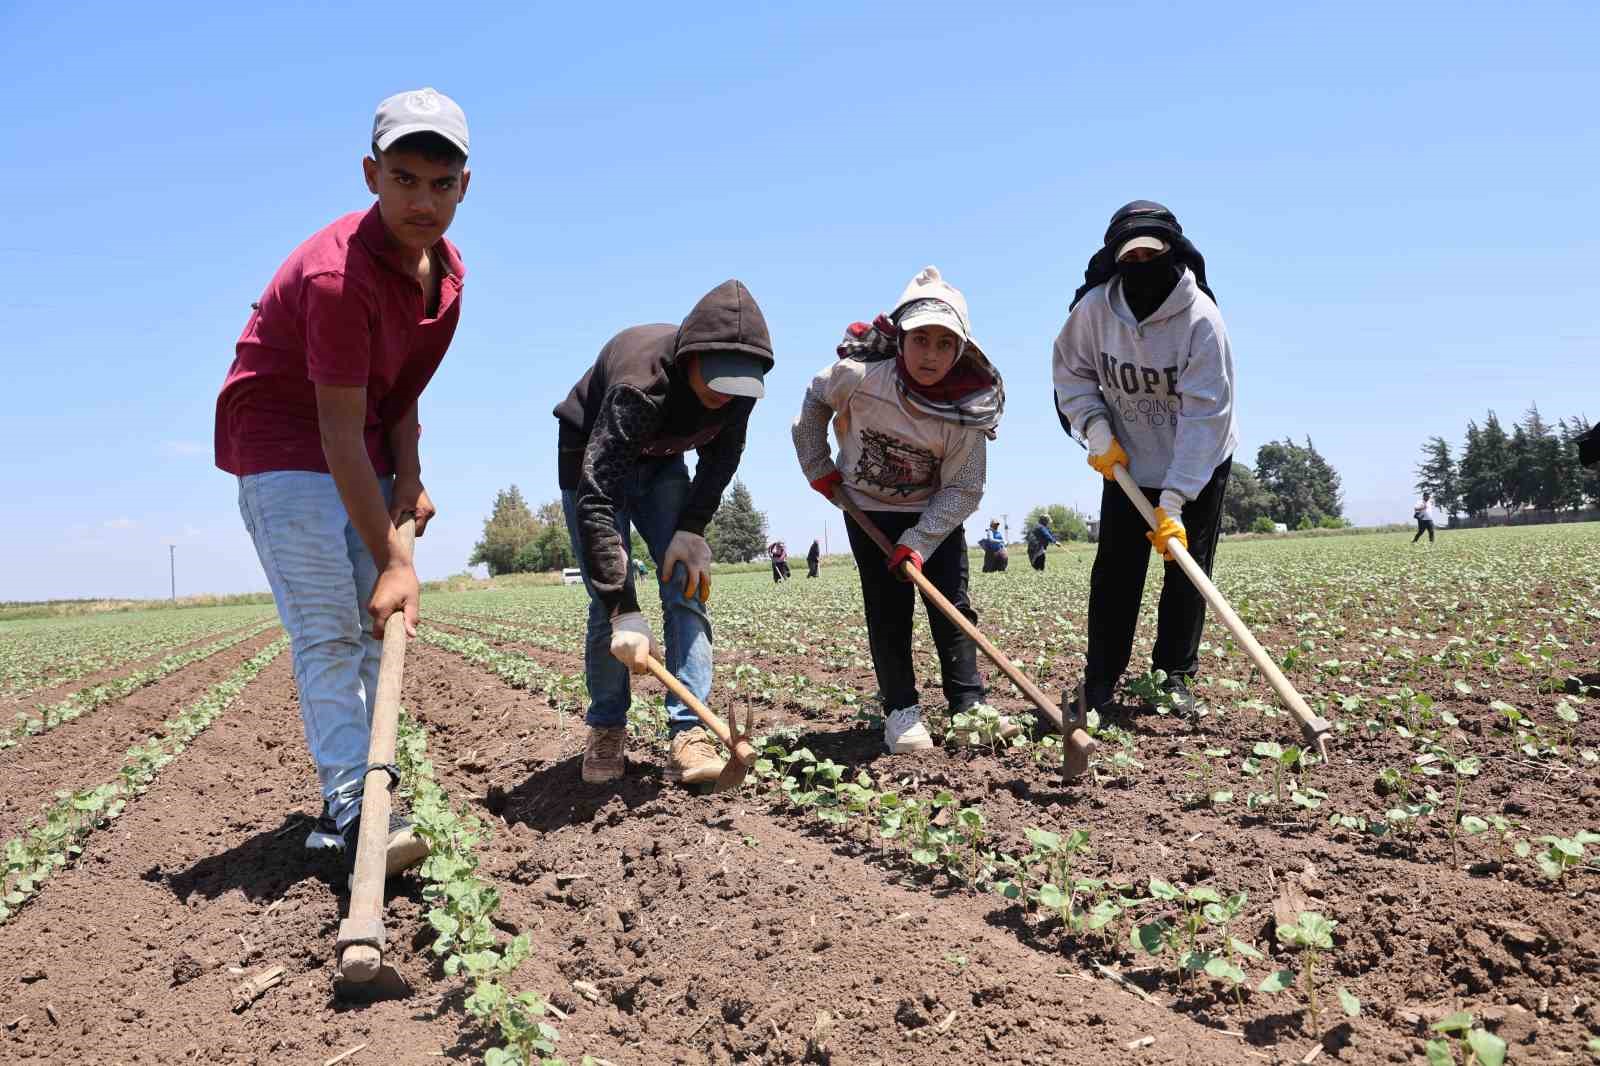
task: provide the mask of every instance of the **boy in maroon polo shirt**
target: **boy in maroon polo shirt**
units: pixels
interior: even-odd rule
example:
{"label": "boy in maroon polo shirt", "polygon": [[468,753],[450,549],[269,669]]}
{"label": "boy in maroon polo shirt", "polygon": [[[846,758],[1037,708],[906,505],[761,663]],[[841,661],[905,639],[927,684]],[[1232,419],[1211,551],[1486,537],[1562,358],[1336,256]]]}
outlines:
{"label": "boy in maroon polo shirt", "polygon": [[[353,859],[384,626],[395,617],[414,635],[421,593],[410,555],[399,543],[395,524],[403,512],[414,512],[418,537],[436,512],[420,480],[418,398],[442,360],[459,320],[464,267],[455,247],[443,237],[469,185],[467,125],[461,109],[445,95],[428,88],[391,96],[378,106],[373,128],[371,157],[363,160],[365,181],[378,200],[370,209],[341,217],[300,245],[276,272],[246,324],[216,406],[216,464],[238,478],[240,510],[268,579],[291,649],[306,738],[318,772],[325,807],[306,847],[343,849]],[[398,815],[389,827],[388,866],[390,874],[420,861],[426,849]]]}

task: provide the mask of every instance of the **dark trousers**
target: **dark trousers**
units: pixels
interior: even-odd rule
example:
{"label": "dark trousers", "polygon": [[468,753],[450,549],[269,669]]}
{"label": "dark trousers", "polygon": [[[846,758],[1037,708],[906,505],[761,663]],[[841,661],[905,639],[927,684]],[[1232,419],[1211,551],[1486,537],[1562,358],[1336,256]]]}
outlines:
{"label": "dark trousers", "polygon": [[[861,582],[870,647],[881,698],[886,712],[918,703],[918,689],[911,654],[915,592],[911,582],[900,580],[887,569],[887,556],[847,515],[845,523]],[[952,713],[959,713],[984,700],[987,694],[977,668],[977,650],[974,642],[932,605],[924,602],[941,667],[942,687]],[[968,559],[963,527],[957,527],[924,562],[923,574],[969,621],[978,621],[968,596]],[[902,512],[868,512],[868,516],[892,543],[921,518],[921,514]]]}
{"label": "dark trousers", "polygon": [[1425,531],[1431,543],[1435,541],[1435,529],[1433,521],[1430,519],[1419,518],[1417,521],[1417,531],[1412,542],[1413,544],[1417,543]]}
{"label": "dark trousers", "polygon": [[773,559],[772,563],[773,581],[777,583],[790,577],[790,571],[786,560]]}
{"label": "dark trousers", "polygon": [[1008,566],[1008,555],[1005,551],[987,552],[986,550],[982,572],[986,573],[1006,571]]}
{"label": "dark trousers", "polygon": [[[1107,481],[1102,491],[1099,543],[1092,571],[1088,623],[1089,634],[1085,680],[1091,686],[1114,686],[1129,665],[1151,547],[1144,535],[1150,528],[1118,484]],[[1194,676],[1198,665],[1198,651],[1207,607],[1203,598],[1175,563],[1166,563],[1159,605],[1157,635],[1151,665],[1171,675]],[[1181,510],[1191,555],[1207,575],[1211,574],[1220,527],[1224,495],[1232,458],[1219,465],[1200,495]],[[1159,500],[1159,490],[1147,488],[1143,491],[1153,506]]]}
{"label": "dark trousers", "polygon": [[807,563],[808,567],[807,578],[817,578],[819,570],[819,559],[808,557]]}

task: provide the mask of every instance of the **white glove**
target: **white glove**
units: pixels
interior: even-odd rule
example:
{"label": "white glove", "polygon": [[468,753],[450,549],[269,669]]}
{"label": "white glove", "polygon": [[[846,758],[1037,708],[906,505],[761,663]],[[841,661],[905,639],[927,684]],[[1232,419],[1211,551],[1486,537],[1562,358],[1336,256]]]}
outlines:
{"label": "white glove", "polygon": [[703,603],[710,591],[709,567],[712,560],[711,548],[702,536],[681,530],[675,533],[663,558],[660,569],[660,579],[664,582],[672,582],[677,562],[682,562],[687,572],[684,595],[692,600],[698,594]]}
{"label": "white glove", "polygon": [[647,671],[645,660],[648,654],[660,660],[664,658],[661,647],[654,639],[647,619],[641,612],[628,612],[613,619],[610,646],[611,654],[637,675]]}
{"label": "white glove", "polygon": [[1102,454],[1110,448],[1113,440],[1113,434],[1107,419],[1103,417],[1097,417],[1088,423],[1085,429],[1085,436],[1087,445],[1090,452],[1097,455]]}
{"label": "white glove", "polygon": [[1159,505],[1165,512],[1169,516],[1181,526],[1182,522],[1182,509],[1186,502],[1185,498],[1175,490],[1169,489],[1163,489],[1159,498]]}

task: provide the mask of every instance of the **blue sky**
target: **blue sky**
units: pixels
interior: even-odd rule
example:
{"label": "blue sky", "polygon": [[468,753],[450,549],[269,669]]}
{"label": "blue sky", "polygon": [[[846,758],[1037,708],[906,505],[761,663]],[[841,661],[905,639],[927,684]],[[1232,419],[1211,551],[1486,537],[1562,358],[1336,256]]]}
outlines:
{"label": "blue sky", "polygon": [[976,332],[1007,378],[1008,403],[980,519],[1053,501],[1097,511],[1099,482],[1058,427],[1050,402],[1049,348],[1111,211],[1134,197],[1167,202],[1203,252],[1235,347],[1243,459],[1268,440],[1309,435],[1343,476],[1348,512],[1360,522],[1407,519],[1418,446],[1432,433],[1457,441],[1469,416],[1600,414],[1600,242],[1592,222],[1600,161],[1600,9],[1592,4],[1121,4],[1060,5],[503,5],[7,5],[0,15],[0,71],[10,209],[0,241],[0,482],[18,507],[0,529],[0,599],[167,593],[167,542],[177,543],[179,593],[266,587],[237,513],[235,484],[210,461],[214,400],[251,302],[292,247],[338,215],[369,204],[358,167],[379,98],[428,83],[461,102],[472,127],[474,184],[451,232],[469,267],[461,330],[423,404],[425,480],[442,513],[418,551],[424,578],[462,570],[496,489],[514,482],[535,502],[555,496],[553,406],[612,333],[633,323],[678,320],[704,291],[731,275],[748,283],[771,323],[778,358],[742,470],[775,532],[794,545],[842,524],[800,479],[787,432],[808,377],[828,361],[844,324],[886,310],[911,274],[931,262],[967,293]]}

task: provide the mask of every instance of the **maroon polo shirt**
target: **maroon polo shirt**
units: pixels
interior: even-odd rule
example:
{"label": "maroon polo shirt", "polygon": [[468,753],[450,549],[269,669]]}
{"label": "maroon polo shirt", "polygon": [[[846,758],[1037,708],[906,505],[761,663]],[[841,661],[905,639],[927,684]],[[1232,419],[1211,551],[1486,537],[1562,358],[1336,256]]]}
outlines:
{"label": "maroon polo shirt", "polygon": [[393,473],[394,461],[386,433],[413,406],[443,358],[458,324],[464,268],[456,248],[441,237],[436,249],[445,269],[436,317],[427,318],[423,293],[374,206],[342,217],[301,244],[275,274],[254,309],[236,345],[236,355],[218,397],[215,427],[216,466],[237,476],[280,470],[329,471],[322,449],[314,385],[366,387],[365,444],[377,475]]}

